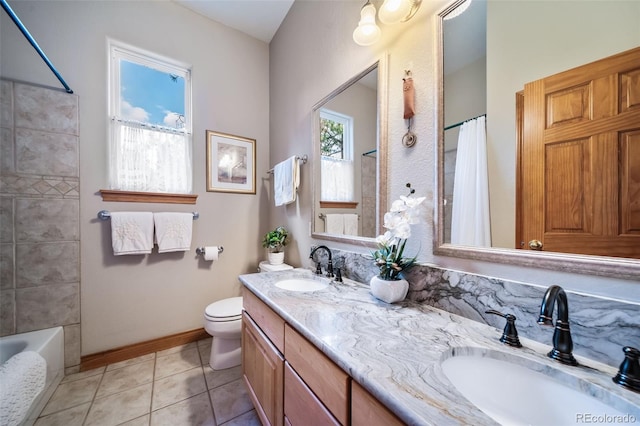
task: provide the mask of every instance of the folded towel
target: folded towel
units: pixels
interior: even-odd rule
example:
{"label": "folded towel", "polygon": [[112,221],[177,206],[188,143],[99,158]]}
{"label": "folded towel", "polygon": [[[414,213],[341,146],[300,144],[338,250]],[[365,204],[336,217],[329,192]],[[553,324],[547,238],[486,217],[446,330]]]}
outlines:
{"label": "folded towel", "polygon": [[275,205],[277,206],[289,204],[295,201],[300,178],[299,163],[296,157],[292,156],[286,160],[277,164],[274,168],[274,195]]}
{"label": "folded towel", "polygon": [[0,425],[7,426],[13,426],[21,424],[25,419],[33,402],[44,389],[46,378],[46,360],[35,351],[25,351],[15,355],[0,366]]}
{"label": "folded towel", "polygon": [[358,214],[343,214],[344,226],[344,234],[349,235],[358,236]]}
{"label": "folded towel", "polygon": [[162,253],[180,251],[190,251],[192,235],[193,213],[162,212],[162,213],[154,213],[155,231],[156,239],[158,246],[158,252]]}
{"label": "folded towel", "polygon": [[144,254],[151,253],[153,246],[153,233],[154,227],[153,214],[150,212],[111,212],[112,248],[115,255]]}
{"label": "folded towel", "polygon": [[342,214],[325,214],[325,232],[331,234],[340,234],[340,235],[344,233],[344,219]]}

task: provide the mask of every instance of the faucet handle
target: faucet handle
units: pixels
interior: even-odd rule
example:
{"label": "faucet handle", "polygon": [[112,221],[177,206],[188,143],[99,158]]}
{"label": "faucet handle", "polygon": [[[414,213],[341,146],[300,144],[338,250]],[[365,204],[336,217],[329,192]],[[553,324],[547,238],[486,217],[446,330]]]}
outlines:
{"label": "faucet handle", "polygon": [[637,392],[640,392],[640,350],[627,346],[622,349],[625,354],[625,358],[619,367],[619,371],[616,376],[612,379],[615,383]]}
{"label": "faucet handle", "polygon": [[336,268],[335,273],[335,277],[334,281],[337,282],[343,282],[342,277],[341,270],[340,268]]}
{"label": "faucet handle", "polygon": [[511,314],[505,314],[495,310],[486,310],[485,313],[497,315],[502,317],[506,319],[506,324],[503,331],[503,334],[500,339],[501,342],[513,347],[522,347],[522,346],[519,340],[515,322],[517,318]]}

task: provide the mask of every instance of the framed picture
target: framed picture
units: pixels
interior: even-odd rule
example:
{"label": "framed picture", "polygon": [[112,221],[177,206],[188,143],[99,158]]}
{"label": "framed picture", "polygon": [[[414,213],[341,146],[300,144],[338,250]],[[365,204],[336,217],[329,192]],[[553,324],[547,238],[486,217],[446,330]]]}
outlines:
{"label": "framed picture", "polygon": [[256,194],[256,170],[255,163],[256,149],[256,140],[208,130],[206,134],[207,192],[222,192]]}

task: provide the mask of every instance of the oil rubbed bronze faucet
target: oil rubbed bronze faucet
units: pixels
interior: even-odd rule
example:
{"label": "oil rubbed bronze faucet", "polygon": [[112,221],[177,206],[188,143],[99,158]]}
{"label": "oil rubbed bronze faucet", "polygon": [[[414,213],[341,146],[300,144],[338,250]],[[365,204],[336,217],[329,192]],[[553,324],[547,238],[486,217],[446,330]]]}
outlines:
{"label": "oil rubbed bronze faucet", "polygon": [[552,285],[547,290],[542,301],[538,323],[547,326],[553,326],[552,320],[554,307],[557,302],[557,314],[553,339],[553,350],[547,354],[551,358],[568,365],[576,365],[578,364],[572,353],[573,347],[569,324],[569,313],[566,293],[560,286]]}
{"label": "oil rubbed bronze faucet", "polygon": [[[309,258],[313,260],[313,256],[317,250],[322,249],[326,251],[328,255],[327,272],[327,277],[334,278],[332,259],[332,255],[330,250],[327,246],[321,245],[314,248],[311,252]],[[322,274],[321,265],[318,261],[316,270],[316,274],[320,275]]]}

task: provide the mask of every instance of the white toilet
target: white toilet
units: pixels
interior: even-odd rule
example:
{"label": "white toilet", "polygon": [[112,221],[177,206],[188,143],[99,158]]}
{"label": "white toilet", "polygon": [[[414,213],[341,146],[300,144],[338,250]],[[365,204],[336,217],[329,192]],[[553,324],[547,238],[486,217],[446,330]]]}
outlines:
{"label": "white toilet", "polygon": [[241,331],[242,297],[232,297],[209,304],[205,309],[204,318],[204,329],[213,337],[209,364],[213,370],[218,370],[225,369],[237,366],[241,364]]}
{"label": "white toilet", "polygon": [[[204,329],[213,337],[209,364],[213,370],[220,370],[234,367],[241,364],[241,329],[242,307],[242,297],[232,297],[209,304],[205,309],[204,316]],[[269,265],[268,262],[261,262],[259,266],[260,272],[266,272],[270,271],[292,269],[293,267],[285,264],[277,265]]]}

